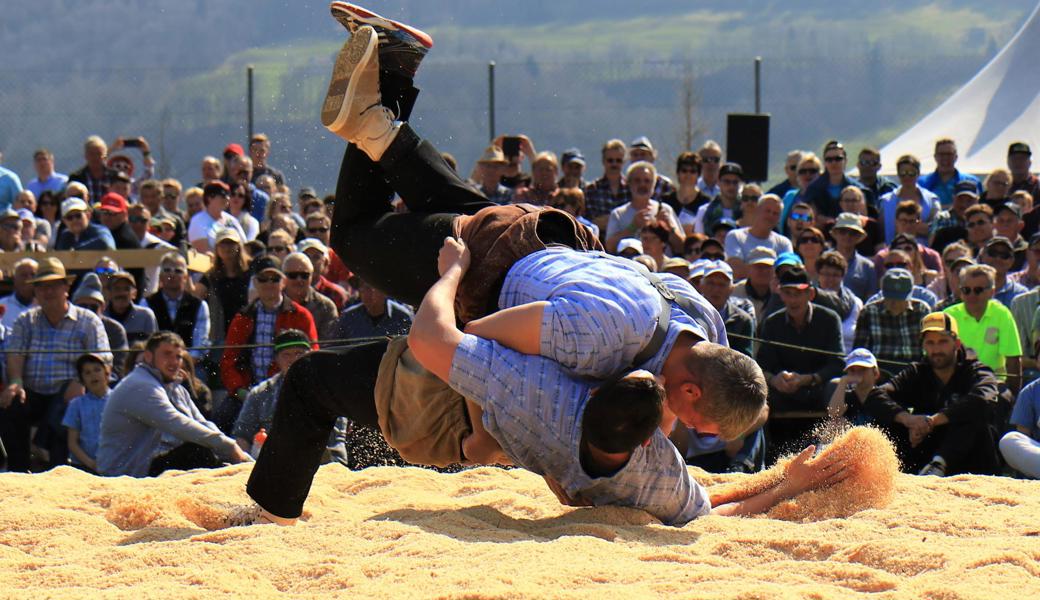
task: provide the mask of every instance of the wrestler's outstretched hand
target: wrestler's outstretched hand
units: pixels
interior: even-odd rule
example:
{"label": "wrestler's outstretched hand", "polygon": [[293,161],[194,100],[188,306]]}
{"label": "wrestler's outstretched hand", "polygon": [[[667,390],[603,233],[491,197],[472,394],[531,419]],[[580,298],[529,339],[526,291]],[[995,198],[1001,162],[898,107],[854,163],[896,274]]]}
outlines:
{"label": "wrestler's outstretched hand", "polygon": [[447,237],[439,253],[438,260],[438,272],[442,276],[453,266],[458,265],[461,269],[463,276],[468,269],[470,264],[470,252],[466,245],[460,240],[453,237]]}
{"label": "wrestler's outstretched hand", "polygon": [[805,491],[825,487],[836,484],[846,478],[850,473],[847,457],[834,453],[825,453],[818,457],[812,458],[816,449],[815,445],[810,445],[797,455],[787,466],[785,479],[781,485],[787,497],[793,497]]}

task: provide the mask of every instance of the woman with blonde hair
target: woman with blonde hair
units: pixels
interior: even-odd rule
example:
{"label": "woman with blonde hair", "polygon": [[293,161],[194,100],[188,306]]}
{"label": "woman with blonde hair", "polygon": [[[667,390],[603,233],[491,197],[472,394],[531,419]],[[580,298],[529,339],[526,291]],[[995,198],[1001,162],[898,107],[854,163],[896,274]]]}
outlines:
{"label": "woman with blonde hair", "polygon": [[1001,167],[993,170],[985,179],[983,185],[984,193],[979,202],[989,205],[995,211],[1008,200],[1009,192],[1012,181],[1012,175],[1009,169]]}

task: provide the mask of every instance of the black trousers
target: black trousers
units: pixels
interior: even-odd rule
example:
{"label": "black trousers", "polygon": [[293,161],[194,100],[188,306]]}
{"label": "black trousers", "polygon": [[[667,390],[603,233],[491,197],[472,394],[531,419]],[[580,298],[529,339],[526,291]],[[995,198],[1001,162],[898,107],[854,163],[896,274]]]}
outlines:
{"label": "black trousers", "polygon": [[894,423],[883,428],[895,445],[904,472],[917,473],[936,455],[942,456],[947,462],[946,474],[950,475],[964,473],[991,475],[999,474],[1000,466],[995,436],[990,424],[986,422],[951,423],[936,429],[915,447],[911,447],[908,430],[904,427]]}
{"label": "black trousers", "polygon": [[203,446],[192,443],[185,443],[160,456],[155,457],[152,461],[149,468],[149,477],[155,477],[167,470],[189,470],[201,468],[216,468],[222,466],[223,462],[217,458],[213,451]]}
{"label": "black trousers", "polygon": [[[419,138],[406,123],[378,163],[373,162],[364,152],[348,143],[339,174],[330,244],[346,265],[363,279],[391,297],[412,305],[418,305],[427,291],[438,279],[437,256],[444,239],[452,234],[452,223],[458,214],[473,214],[483,208],[494,205],[476,189],[464,182],[444,160],[433,145]],[[401,214],[394,212],[391,202],[396,191],[410,212]]]}
{"label": "black trousers", "polygon": [[380,362],[390,340],[381,340],[354,346],[310,353],[301,358],[286,372],[272,423],[272,428],[249,478],[246,491],[261,506],[275,515],[286,518],[299,517],[337,418],[343,416],[362,427],[379,427],[374,392]]}
{"label": "black trousers", "polygon": [[63,389],[55,394],[43,394],[26,389],[26,400],[24,404],[16,400],[5,409],[0,410],[0,436],[7,454],[7,469],[12,472],[29,472],[31,464],[31,427],[38,426],[35,442],[39,447],[47,450],[50,456],[50,467],[66,464],[68,457],[67,434],[61,423],[66,407]]}

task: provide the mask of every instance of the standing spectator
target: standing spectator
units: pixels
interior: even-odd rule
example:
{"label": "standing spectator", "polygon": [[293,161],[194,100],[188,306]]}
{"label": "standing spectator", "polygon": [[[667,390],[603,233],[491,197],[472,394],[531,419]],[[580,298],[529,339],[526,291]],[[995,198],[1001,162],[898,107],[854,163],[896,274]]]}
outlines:
{"label": "standing spectator", "polygon": [[[648,137],[644,136],[640,136],[631,142],[629,146],[628,156],[630,164],[642,161],[647,162],[656,166],[657,152],[652,145]],[[652,197],[656,200],[661,201],[666,195],[670,196],[675,194],[675,184],[666,176],[659,172]]]}
{"label": "standing spectator", "polygon": [[1029,244],[1022,236],[1021,232],[1023,228],[1022,215],[1019,205],[1010,201],[994,209],[994,227],[996,236],[1005,238],[1010,241],[1013,249],[1013,262],[1010,271],[1015,272],[1019,271],[1025,263]]}
{"label": "standing spectator", "polygon": [[628,186],[622,171],[627,151],[624,142],[618,139],[611,139],[605,143],[601,150],[601,157],[603,168],[603,175],[588,185],[585,190],[586,206],[586,217],[595,223],[600,229],[604,230],[612,210],[628,202],[630,198]]}
{"label": "standing spectator", "polygon": [[505,167],[508,163],[501,149],[493,144],[485,149],[484,153],[477,162],[476,174],[478,178],[477,187],[489,200],[498,204],[509,204],[513,198],[513,190],[501,184],[502,175]]}
{"label": "standing spectator", "polygon": [[270,154],[271,144],[268,136],[262,133],[254,133],[250,139],[249,147],[249,151],[254,167],[251,182],[255,184],[257,179],[262,176],[271,176],[278,185],[285,185],[285,181],[284,174],[279,170],[271,166],[267,162]]}
{"label": "standing spectator", "polygon": [[34,286],[32,282],[37,275],[38,264],[36,260],[26,257],[15,262],[13,266],[13,293],[0,299],[0,304],[3,308],[0,324],[8,331],[13,330],[15,322],[22,314],[37,306],[34,295]]}
{"label": "standing spectator", "polygon": [[136,303],[137,295],[137,289],[134,277],[126,271],[118,271],[109,277],[106,288],[108,301],[106,309],[104,314],[122,325],[126,333],[127,342],[131,345],[137,342],[143,342],[159,329],[154,311],[148,306],[143,306]]}
{"label": "standing spectator", "polygon": [[1034,381],[1025,387],[1016,401],[1010,420],[1014,430],[1005,434],[999,442],[1000,452],[1010,467],[1032,479],[1040,479],[1040,381]]}
{"label": "standing spectator", "polygon": [[712,198],[716,197],[720,192],[719,180],[723,154],[721,146],[713,140],[707,140],[697,152],[701,160],[702,167],[700,176],[697,183],[698,188],[706,195]]}
{"label": "standing spectator", "polygon": [[149,338],[139,364],[111,393],[102,413],[100,444],[97,459],[98,471],[105,476],[127,475],[135,477],[156,476],[169,469],[186,470],[221,466],[221,459],[234,463],[247,462],[251,460],[232,439],[222,434],[214,424],[205,419],[181,383],[184,377],[183,362],[184,343],[175,333],[164,331]]}
{"label": "standing spectator", "polygon": [[741,217],[741,210],[739,204],[739,193],[743,178],[743,169],[738,163],[727,163],[718,169],[718,183],[719,191],[710,202],[700,208],[695,219],[695,231],[701,233],[708,233],[713,232],[715,226],[721,219],[731,219],[735,221]]}
{"label": "standing spectator", "polygon": [[89,311],[101,319],[112,355],[113,372],[117,378],[123,376],[122,367],[126,352],[129,348],[126,331],[120,323],[104,314],[104,310],[107,303],[102,291],[102,285],[99,276],[95,273],[87,273],[83,278],[72,297],[72,303]]}
{"label": "standing spectator", "polygon": [[[531,175],[522,171],[522,163],[525,157],[530,160],[534,159],[537,154],[532,142],[528,136],[521,134],[519,138],[519,152],[515,155],[505,155],[507,162],[500,181],[503,185],[516,191],[529,186],[531,182]],[[504,136],[500,136],[492,143],[503,149]]]}
{"label": "standing spectator", "polygon": [[841,304],[849,307],[848,313],[842,318],[842,336],[846,353],[853,351],[857,320],[863,307],[863,301],[846,286],[843,281],[848,269],[848,264],[841,254],[832,250],[823,253],[815,262],[818,281],[818,288],[823,291],[835,293],[838,297]]}
{"label": "standing spectator", "polygon": [[231,186],[231,193],[228,206],[228,211],[238,222],[245,236],[245,241],[252,241],[259,233],[260,225],[250,212],[251,195],[246,185],[240,183],[236,183]]}
{"label": "standing spectator", "polygon": [[246,186],[250,195],[250,210],[252,215],[258,222],[264,218],[266,208],[270,198],[267,194],[256,188],[252,182],[254,166],[251,159],[240,154],[233,157],[230,165],[228,185],[235,183],[240,183]]}
{"label": "standing spectator", "polygon": [[867,147],[861,150],[858,156],[857,169],[858,180],[861,185],[867,201],[868,205],[876,211],[880,203],[880,198],[898,187],[896,183],[887,178],[878,175],[882,164],[880,152],[876,149]]}
{"label": "standing spectator", "polygon": [[[128,210],[130,227],[140,242],[141,248],[147,249],[178,250],[173,244],[165,240],[162,235],[173,239],[175,231],[175,224],[169,216],[163,216],[156,220],[151,218],[151,212],[142,204],[134,204]],[[157,264],[154,266],[146,267],[143,271],[142,285],[145,296],[150,295],[158,290],[159,280],[159,268]],[[149,229],[152,225],[161,235],[155,235]]]}
{"label": "standing spectator", "polygon": [[110,391],[109,386],[111,367],[96,354],[88,353],[78,357],[76,364],[78,380],[85,388],[85,392],[70,401],[62,422],[67,431],[67,442],[70,452],[70,461],[72,465],[93,474],[97,474],[97,453],[100,442],[101,420],[104,406],[108,399]]}
{"label": "standing spectator", "polygon": [[175,252],[164,254],[160,261],[160,290],[147,298],[147,304],[155,316],[160,331],[171,331],[177,334],[187,345],[193,358],[197,360],[206,355],[204,348],[210,346],[210,316],[208,304],[191,294],[187,293],[188,275],[187,263],[181,255]]}
{"label": "standing spectator", "polygon": [[805,201],[813,207],[817,220],[817,227],[824,229],[829,228],[840,212],[839,201],[842,190],[849,186],[862,187],[858,181],[846,175],[847,161],[846,149],[840,142],[833,140],[825,145],[823,155],[825,175],[818,178],[809,185],[805,193]]}
{"label": "standing spectator", "polygon": [[752,210],[753,217],[752,225],[728,232],[725,242],[725,253],[737,279],[746,277],[746,259],[749,253],[757,247],[769,247],[778,254],[792,251],[792,241],[774,231],[780,220],[782,201],[777,195],[767,194],[758,199]]}
{"label": "standing spectator", "polygon": [[98,199],[103,197],[107,191],[116,172],[106,165],[108,150],[107,145],[101,137],[92,134],[84,143],[84,156],[86,164],[79,169],[69,174],[69,182],[79,182],[86,186],[90,199]]}
{"label": "standing spectator", "polygon": [[991,369],[983,363],[967,356],[958,334],[959,323],[945,313],[930,313],[919,326],[926,360],[913,363],[888,382],[875,388],[869,395],[865,407],[866,412],[880,425],[895,444],[904,472],[941,476],[962,473],[996,474],[998,467],[994,437],[989,424],[998,400],[998,385]]}
{"label": "standing spectator", "polygon": [[203,196],[204,210],[192,216],[188,231],[188,240],[195,249],[200,252],[212,252],[216,245],[216,236],[221,230],[229,228],[235,229],[241,239],[246,240],[245,235],[239,222],[230,213],[226,212],[230,196],[230,189],[228,185],[220,181],[208,183],[204,189]]}
{"label": "standing spectator", "polygon": [[[222,357],[220,367],[223,384],[229,393],[226,402],[237,401],[237,407],[227,412],[232,423],[239,410],[248,388],[273,374],[273,350],[270,346],[276,334],[286,329],[300,329],[313,340],[318,338],[313,318],[307,309],[284,296],[285,282],[281,261],[276,257],[268,255],[254,259],[252,267],[252,280],[257,293],[257,299],[248,305],[232,319],[225,342],[228,347]],[[241,348],[237,346],[259,344],[257,348]]]}
{"label": "standing spectator", "polygon": [[65,229],[60,233],[55,245],[55,250],[115,250],[115,241],[109,229],[101,225],[89,221],[90,208],[81,198],[72,197],[65,200],[62,204],[62,221]]}
{"label": "standing spectator", "polygon": [[793,150],[787,154],[784,170],[786,178],[782,181],[768,190],[767,193],[774,194],[781,198],[785,196],[788,191],[798,188],[798,167],[805,153],[803,150]]}
{"label": "standing spectator", "polygon": [[16,322],[7,344],[7,384],[0,396],[0,408],[3,412],[0,422],[0,434],[8,453],[8,466],[11,471],[29,471],[30,427],[39,423],[37,443],[50,451],[50,467],[62,465],[67,461],[67,442],[60,426],[67,402],[84,391],[77,379],[75,361],[80,352],[96,352],[110,365],[112,358],[102,320],[87,310],[69,303],[69,290],[73,277],[67,275],[63,264],[54,257],[41,260],[36,278],[31,280],[39,305],[22,314]]}
{"label": "standing spectator", "polygon": [[948,244],[967,237],[967,209],[978,202],[979,196],[976,184],[971,181],[964,181],[957,184],[954,189],[952,202],[947,210],[941,211],[933,221],[930,227],[930,241],[928,245],[941,252]]}
{"label": "standing spectator", "polygon": [[987,204],[974,204],[965,211],[965,215],[968,230],[967,241],[973,252],[978,254],[989,240],[994,236],[995,230],[993,220],[993,210]]}
{"label": "standing spectator", "polygon": [[854,347],[871,349],[877,358],[883,361],[906,363],[916,359],[921,355],[920,336],[920,322],[932,310],[927,304],[911,297],[913,279],[909,271],[899,268],[887,270],[881,282],[882,299],[866,303],[859,315],[855,329]]}
{"label": "standing spectator", "polygon": [[955,320],[964,346],[976,352],[979,361],[993,369],[1000,381],[1006,381],[1009,388],[1014,392],[1020,389],[1022,369],[1021,361],[1022,351],[1016,325],[1009,309],[993,299],[996,273],[992,266],[979,264],[966,267],[960,273],[960,291],[963,302],[943,310]]}
{"label": "standing spectator", "polygon": [[180,202],[183,189],[181,183],[176,179],[172,178],[162,179],[162,187],[163,191],[162,198],[162,205],[167,211],[176,215],[181,219],[182,223],[186,223],[185,213],[182,211]]}
{"label": "standing spectator", "polygon": [[920,178],[918,184],[937,195],[943,208],[949,208],[952,204],[956,189],[959,184],[966,181],[974,184],[977,193],[982,193],[981,184],[975,175],[962,173],[955,168],[958,155],[955,141],[949,138],[941,138],[935,142],[933,159],[934,158],[937,170]]}
{"label": "standing spectator", "polygon": [[17,174],[10,170],[0,166],[0,210],[4,210],[12,208],[18,195],[23,191],[22,184]]}
{"label": "standing spectator", "polygon": [[319,334],[319,339],[330,339],[329,330],[336,322],[339,315],[339,311],[331,299],[315,290],[311,284],[314,268],[310,259],[304,254],[297,251],[288,255],[283,262],[284,272],[286,279],[285,295],[293,301],[307,309],[311,314],[315,323],[315,327]]}
{"label": "standing spectator", "polygon": [[904,201],[915,201],[920,207],[920,221],[915,225],[913,233],[921,242],[927,242],[928,233],[930,224],[938,215],[941,209],[938,196],[918,184],[918,178],[920,174],[920,161],[912,155],[904,155],[899,158],[897,164],[897,171],[900,182],[900,188],[882,197],[880,203],[881,221],[884,227],[886,241],[890,241],[897,234],[896,221],[899,217],[897,209]]}
{"label": "standing spectator", "polygon": [[838,217],[830,232],[835,244],[835,251],[842,256],[848,266],[842,283],[863,301],[872,295],[877,289],[877,276],[875,267],[873,262],[858,252],[857,247],[866,236],[866,232],[862,224],[862,216],[855,214],[842,212]]}
{"label": "standing spectator", "polygon": [[[58,193],[48,191],[44,191],[39,197],[35,214],[39,222],[44,220],[48,225],[47,230],[50,231],[48,243],[48,248],[53,248],[59,233],[58,229],[61,224],[61,220],[60,209],[61,201]],[[39,223],[37,228],[40,229]]]}
{"label": "standing spectator", "polygon": [[621,238],[630,237],[644,227],[659,226],[667,231],[673,251],[681,253],[684,236],[673,211],[670,206],[652,199],[657,173],[653,165],[646,162],[638,162],[629,166],[626,174],[631,200],[627,203],[612,210],[606,232],[607,238],[605,246],[609,252],[615,251]]}
{"label": "standing spectator", "polygon": [[1028,250],[1026,254],[1026,261],[1025,268],[1017,272],[1010,274],[1009,278],[1023,285],[1028,289],[1034,289],[1040,286],[1040,235],[1033,233],[1028,242]]}
{"label": "standing spectator", "polygon": [[701,171],[701,159],[695,152],[682,152],[676,160],[676,173],[678,185],[674,193],[662,195],[661,200],[673,208],[687,236],[695,233],[696,214],[700,207],[710,202],[711,198],[702,192],[697,184]]}
{"label": "standing spectator", "polygon": [[225,181],[225,170],[224,165],[219,158],[207,155],[200,161],[200,170],[201,180],[195,187],[201,188],[206,184],[216,180]]}
{"label": "standing spectator", "polygon": [[66,174],[57,173],[55,170],[53,153],[47,149],[41,148],[33,153],[33,164],[36,174],[36,178],[28,182],[25,187],[37,197],[41,196],[44,191],[59,192],[63,190],[69,178]]}
{"label": "standing spectator", "polygon": [[1007,164],[1011,180],[1007,190],[1008,194],[1018,191],[1026,191],[1035,199],[1040,197],[1040,179],[1031,172],[1031,147],[1025,142],[1014,142],[1008,147]]}
{"label": "standing spectator", "polygon": [[712,261],[706,267],[698,285],[698,290],[719,312],[723,319],[729,338],[730,347],[751,357],[754,356],[752,339],[755,335],[756,325],[753,308],[750,313],[741,306],[739,299],[732,296],[733,288],[733,270],[725,261]]}
{"label": "standing spectator", "polygon": [[[128,204],[126,198],[115,192],[107,192],[101,201],[99,210],[101,222],[111,233],[117,249],[141,249],[141,241],[129,223],[128,210]],[[137,280],[144,281],[144,270],[141,268],[129,269]]]}
{"label": "standing spectator", "polygon": [[[815,292],[808,275],[801,267],[795,267],[781,273],[779,280],[779,292],[785,307],[766,318],[761,333],[762,342],[758,350],[757,358],[769,385],[769,405],[772,410],[824,410],[829,400],[825,386],[831,379],[837,377],[842,369],[842,362],[837,356],[843,353],[840,317],[833,311],[812,303]],[[775,342],[807,348],[803,351],[769,342]]]}
{"label": "standing spectator", "polygon": [[981,202],[994,209],[1001,205],[1009,200],[1010,188],[1012,181],[1012,174],[1007,168],[995,168],[985,179],[983,185],[984,191]]}
{"label": "standing spectator", "polygon": [[979,262],[992,267],[995,273],[995,291],[993,298],[1009,309],[1015,297],[1029,290],[1022,285],[1008,278],[1008,274],[1015,258],[1012,244],[1006,237],[998,236],[989,239],[979,255]]}
{"label": "standing spectator", "polygon": [[559,190],[557,183],[559,172],[558,160],[555,154],[546,150],[537,154],[532,161],[532,177],[530,186],[518,190],[514,196],[513,202],[524,202],[540,206],[551,206]]}
{"label": "standing spectator", "polygon": [[350,297],[344,288],[332,282],[325,277],[329,264],[329,249],[317,239],[306,239],[299,245],[299,250],[310,259],[313,266],[313,277],[310,283],[315,290],[330,299],[339,311],[344,309]]}
{"label": "standing spectator", "polygon": [[583,191],[588,183],[584,178],[586,164],[586,160],[580,149],[573,147],[564,151],[561,157],[561,169],[563,174],[558,183],[559,187],[564,189],[573,188]]}
{"label": "standing spectator", "polygon": [[[141,182],[139,188],[140,204],[148,209],[152,217],[159,218],[165,217],[172,221],[174,229],[174,235],[170,243],[178,248],[182,242],[186,240],[185,224],[179,213],[169,210],[163,204],[163,199],[166,192],[166,186],[155,179],[149,179]],[[171,194],[175,193],[179,196],[179,189],[176,193],[171,190]]]}
{"label": "standing spectator", "polygon": [[333,340],[402,335],[409,331],[414,315],[409,308],[389,298],[383,293],[362,280],[358,284],[360,302],[344,310],[329,337]]}

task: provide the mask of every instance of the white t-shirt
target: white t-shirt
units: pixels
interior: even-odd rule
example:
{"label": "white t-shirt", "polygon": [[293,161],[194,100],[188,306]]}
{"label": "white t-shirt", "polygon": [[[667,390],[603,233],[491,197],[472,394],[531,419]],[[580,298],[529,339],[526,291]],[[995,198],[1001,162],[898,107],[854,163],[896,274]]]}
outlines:
{"label": "white t-shirt", "polygon": [[[630,226],[633,222],[634,218],[638,211],[632,207],[630,202],[617,207],[611,211],[607,226],[606,235],[608,238]],[[659,212],[663,212],[668,220],[673,230],[681,230],[678,220],[673,209],[669,205],[650,199],[649,206],[651,213],[655,215]]]}
{"label": "white t-shirt", "polygon": [[236,229],[242,240],[247,240],[244,232],[237,219],[227,212],[222,212],[220,220],[216,220],[205,211],[201,211],[191,218],[188,231],[188,240],[192,243],[200,239],[207,239],[210,250],[216,247],[216,236],[219,231],[228,227]]}
{"label": "white t-shirt", "polygon": [[783,252],[793,252],[792,242],[786,237],[774,231],[769,231],[769,238],[760,238],[750,234],[750,228],[744,227],[729,231],[725,239],[724,248],[727,257],[739,259],[746,262],[748,253],[756,247],[761,246],[767,247],[775,251],[777,255]]}

